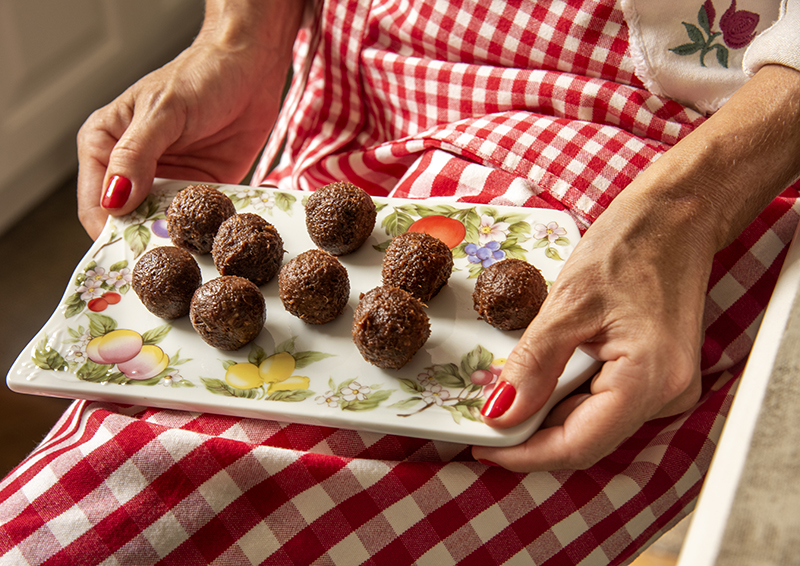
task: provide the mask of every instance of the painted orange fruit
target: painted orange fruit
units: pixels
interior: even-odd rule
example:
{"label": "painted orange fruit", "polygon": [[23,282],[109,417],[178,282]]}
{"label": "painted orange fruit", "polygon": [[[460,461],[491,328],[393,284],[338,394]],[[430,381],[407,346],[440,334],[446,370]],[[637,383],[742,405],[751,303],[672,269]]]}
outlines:
{"label": "painted orange fruit", "polygon": [[464,239],[466,232],[464,225],[459,221],[455,219],[443,216],[427,216],[421,218],[416,221],[409,227],[408,232],[421,232],[426,233],[437,238],[446,244],[448,248],[452,249],[459,245]]}

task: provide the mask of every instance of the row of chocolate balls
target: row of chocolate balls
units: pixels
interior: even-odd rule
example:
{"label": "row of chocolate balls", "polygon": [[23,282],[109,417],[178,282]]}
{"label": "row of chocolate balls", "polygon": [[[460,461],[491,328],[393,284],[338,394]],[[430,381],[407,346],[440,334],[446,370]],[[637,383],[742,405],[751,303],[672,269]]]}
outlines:
{"label": "row of chocolate balls", "polygon": [[[167,213],[168,230],[175,247],[153,248],[135,265],[133,287],[147,308],[161,318],[175,318],[189,313],[194,328],[207,343],[220,349],[236,350],[257,336],[266,318],[263,296],[257,287],[271,280],[279,272],[279,294],[286,311],[310,324],[326,324],[340,315],[348,302],[350,286],[346,270],[333,255],[343,255],[359,249],[373,230],[376,216],[373,200],[363,190],[349,183],[334,183],[311,193],[306,206],[306,223],[309,235],[319,249],[307,250],[282,267],[283,243],[276,229],[261,217],[251,213],[236,214],[230,199],[212,187],[204,185],[189,186],[176,196]],[[381,270],[383,286],[362,295],[353,320],[352,337],[364,359],[382,368],[399,368],[409,361],[430,335],[430,324],[422,304],[431,300],[446,283],[453,269],[452,252],[443,242],[427,234],[411,232],[395,237],[386,251]],[[509,329],[509,319],[519,327],[526,325],[537,312],[543,296],[529,301],[530,289],[547,289],[542,276],[533,266],[518,260],[506,260],[481,273],[473,295],[474,305],[480,316],[498,328]],[[191,255],[210,252],[221,276],[201,286],[199,268]]]}

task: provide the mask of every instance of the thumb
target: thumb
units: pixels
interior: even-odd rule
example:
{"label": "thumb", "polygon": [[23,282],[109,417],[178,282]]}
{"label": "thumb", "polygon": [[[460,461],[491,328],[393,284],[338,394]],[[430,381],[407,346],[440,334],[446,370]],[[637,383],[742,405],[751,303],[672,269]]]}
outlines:
{"label": "thumb", "polygon": [[491,426],[499,428],[508,428],[522,423],[544,407],[550,398],[569,360],[582,340],[572,332],[568,332],[558,320],[550,322],[544,308],[528,327],[508,358],[500,377],[498,384],[484,405],[482,412],[485,422]]}
{"label": "thumb", "polygon": [[114,216],[126,215],[136,209],[144,200],[151,190],[158,162],[166,150],[181,136],[184,121],[165,112],[148,112],[143,115],[135,113],[131,122],[115,145],[110,154],[103,185],[103,190],[100,204],[105,211]]}

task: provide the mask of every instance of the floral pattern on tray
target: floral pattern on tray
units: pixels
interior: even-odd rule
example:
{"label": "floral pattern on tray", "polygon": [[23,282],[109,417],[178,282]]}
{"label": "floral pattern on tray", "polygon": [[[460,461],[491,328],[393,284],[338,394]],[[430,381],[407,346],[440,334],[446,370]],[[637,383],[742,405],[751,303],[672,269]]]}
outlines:
{"label": "floral pattern on tray", "polygon": [[[303,323],[282,310],[275,279],[261,287],[267,306],[267,323],[255,341],[236,352],[224,352],[205,345],[185,318],[165,322],[148,312],[131,289],[131,271],[138,258],[149,248],[171,244],[165,227],[166,209],[175,193],[190,183],[158,180],[151,195],[131,216],[111,220],[77,267],[53,316],[18,358],[7,379],[13,390],[38,394],[77,397],[336,426],[454,441],[490,444],[513,444],[539,426],[536,418],[521,432],[496,431],[481,423],[480,411],[521,331],[501,332],[478,319],[470,301],[475,279],[484,268],[508,256],[532,262],[550,283],[555,277],[581,235],[569,216],[561,211],[466,204],[443,200],[418,202],[375,198],[378,217],[371,239],[356,253],[339,258],[351,277],[351,296],[344,314],[321,328]],[[398,371],[381,370],[363,361],[350,336],[353,311],[361,294],[380,284],[380,263],[390,238],[408,230],[429,232],[443,240],[453,251],[455,266],[449,284],[427,304],[432,336],[407,366]],[[271,189],[222,185],[218,188],[232,199],[238,211],[256,212],[275,225],[284,240],[286,260],[314,246],[305,230],[304,196]],[[565,384],[584,378],[590,364],[582,357],[562,380]],[[197,256],[205,282],[218,275],[209,256]]]}

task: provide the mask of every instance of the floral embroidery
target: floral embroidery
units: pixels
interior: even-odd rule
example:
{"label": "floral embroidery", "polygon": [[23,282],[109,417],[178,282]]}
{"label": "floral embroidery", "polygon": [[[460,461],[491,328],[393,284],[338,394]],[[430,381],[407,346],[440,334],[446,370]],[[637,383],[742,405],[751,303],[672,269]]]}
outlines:
{"label": "floral embroidery", "polygon": [[[744,10],[736,10],[736,0],[732,0],[730,7],[725,11],[719,21],[720,31],[713,31],[716,15],[716,11],[711,0],[706,0],[699,10],[697,18],[699,27],[687,22],[682,22],[691,42],[668,49],[680,56],[687,56],[699,52],[701,66],[705,67],[705,57],[710,51],[714,51],[718,62],[723,68],[728,68],[729,49],[742,49],[751,43],[756,34],[755,30],[761,18],[758,14]],[[714,42],[721,36],[724,44]]]}

